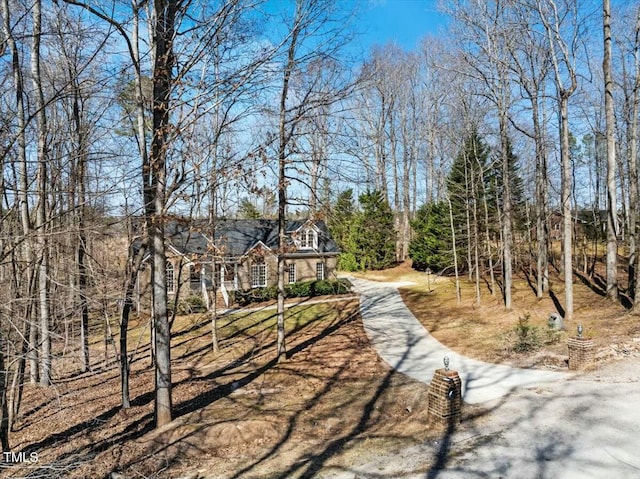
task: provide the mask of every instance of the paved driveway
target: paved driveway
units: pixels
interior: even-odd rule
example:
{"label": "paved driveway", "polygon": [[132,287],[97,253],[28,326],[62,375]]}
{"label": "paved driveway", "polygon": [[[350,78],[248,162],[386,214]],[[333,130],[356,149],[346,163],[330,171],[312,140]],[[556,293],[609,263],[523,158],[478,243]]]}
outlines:
{"label": "paved driveway", "polygon": [[569,373],[511,368],[507,366],[492,364],[465,357],[447,348],[430,335],[408,309],[400,297],[397,288],[407,283],[380,283],[359,279],[350,278],[355,288],[361,295],[361,310],[364,327],[371,343],[383,360],[395,369],[423,382],[429,383],[435,370],[443,367],[444,356],[449,357],[450,369],[458,371],[462,381],[462,392],[464,401],[469,404],[478,403],[500,398],[518,389],[566,379]]}
{"label": "paved driveway", "polygon": [[372,343],[385,361],[395,368],[419,380],[429,382],[436,368],[442,367],[442,359],[446,354],[451,360],[451,368],[459,371],[464,385],[465,403],[483,402],[484,414],[456,430],[445,432],[438,441],[424,443],[389,455],[379,454],[338,474],[323,477],[356,479],[474,479],[478,478],[505,479],[640,479],[640,357],[604,364],[595,372],[571,374],[516,369],[475,361],[452,352],[429,335],[408,310],[397,292],[398,284],[383,284],[354,279],[353,283],[360,293],[363,322]]}

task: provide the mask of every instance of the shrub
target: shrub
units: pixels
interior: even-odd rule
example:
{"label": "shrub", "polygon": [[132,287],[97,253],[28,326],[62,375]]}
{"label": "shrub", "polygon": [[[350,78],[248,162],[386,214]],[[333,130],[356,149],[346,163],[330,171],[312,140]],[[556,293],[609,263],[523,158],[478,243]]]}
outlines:
{"label": "shrub", "polygon": [[[289,298],[304,297],[311,297],[323,295],[344,294],[349,293],[351,289],[351,283],[344,278],[339,280],[321,280],[302,282],[290,284],[285,287],[285,297]],[[241,306],[246,306],[253,303],[277,299],[277,286],[270,286],[265,288],[257,288],[246,290],[240,290],[234,291],[234,301]]]}
{"label": "shrub", "polygon": [[286,294],[285,292],[286,297],[306,297],[311,295],[311,282],[300,282],[296,283],[289,284],[286,288]]}
{"label": "shrub", "polygon": [[338,269],[344,271],[359,271],[363,269],[361,265],[357,259],[355,254],[347,252],[339,255]]}
{"label": "shrub", "polygon": [[525,316],[518,319],[518,323],[514,329],[515,335],[515,343],[513,349],[517,352],[529,352],[539,348],[542,344],[539,328],[530,324],[530,315],[528,312]]}
{"label": "shrub", "polygon": [[273,286],[268,286],[270,287],[248,289],[246,290],[238,290],[234,291],[233,296],[234,301],[241,306],[246,306],[252,303],[267,301],[269,301],[277,298],[277,287]]}

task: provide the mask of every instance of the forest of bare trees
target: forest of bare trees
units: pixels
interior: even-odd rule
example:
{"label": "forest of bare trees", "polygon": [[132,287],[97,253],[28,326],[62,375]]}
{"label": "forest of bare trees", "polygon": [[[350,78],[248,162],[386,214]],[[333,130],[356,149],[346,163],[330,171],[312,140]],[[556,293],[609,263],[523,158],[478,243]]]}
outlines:
{"label": "forest of bare trees", "polygon": [[[637,152],[640,93],[640,6],[635,2],[559,0],[458,0],[445,3],[450,25],[441,35],[427,36],[410,52],[393,43],[377,45],[363,55],[350,43],[357,36],[359,13],[351,2],[300,0],[273,3],[254,0],[92,2],[79,0],[1,0],[0,71],[3,86],[0,99],[0,373],[0,437],[4,451],[9,449],[10,430],[20,410],[23,385],[30,383],[45,388],[56,382],[56,357],[76,357],[78,371],[87,372],[103,358],[90,357],[89,336],[99,331],[120,360],[123,407],[128,407],[127,377],[130,355],[127,331],[134,283],[144,255],[149,257],[153,286],[151,294],[157,426],[171,422],[171,321],[166,289],[164,223],[175,216],[208,219],[211,229],[218,218],[240,216],[248,211],[279,217],[282,249],[286,217],[322,217],[339,228],[345,251],[355,241],[333,209],[342,192],[353,190],[345,210],[358,212],[357,197],[385,201],[393,214],[395,262],[408,259],[421,206],[434,204],[447,229],[447,262],[442,274],[467,275],[472,282],[488,277],[495,295],[498,280],[505,307],[512,308],[512,278],[526,269],[540,298],[548,292],[550,267],[564,276],[565,318],[572,318],[574,270],[593,275],[596,262],[605,263],[606,294],[615,302],[624,294],[640,312],[637,240],[639,197]],[[282,357],[286,350],[281,316],[277,354]],[[108,326],[117,317],[119,333]],[[285,265],[280,261],[281,292]]]}

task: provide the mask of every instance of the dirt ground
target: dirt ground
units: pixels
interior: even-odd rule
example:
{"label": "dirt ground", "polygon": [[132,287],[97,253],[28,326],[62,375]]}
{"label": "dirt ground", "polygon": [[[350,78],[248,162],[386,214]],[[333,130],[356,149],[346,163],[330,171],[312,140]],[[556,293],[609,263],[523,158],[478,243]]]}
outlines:
{"label": "dirt ground", "polygon": [[[400,288],[403,299],[409,308],[431,334],[441,342],[457,352],[482,360],[516,366],[549,369],[567,369],[567,338],[576,336],[578,324],[582,325],[584,336],[595,340],[599,361],[624,358],[640,353],[640,318],[629,313],[626,296],[620,302],[612,302],[605,299],[601,290],[602,279],[596,275],[592,280],[579,274],[574,286],[574,319],[566,323],[563,331],[555,332],[548,330],[548,318],[553,313],[564,314],[564,290],[562,281],[557,274],[550,278],[551,293],[540,299],[536,298],[532,286],[524,276],[516,276],[512,291],[512,310],[506,311],[498,282],[493,295],[490,284],[483,282],[480,289],[480,305],[477,304],[475,285],[461,278],[461,303],[457,303],[454,278],[419,273],[412,269],[408,262],[395,268],[365,275],[370,279],[401,281],[411,281],[415,285]],[[520,318],[529,318],[528,325],[534,329],[540,345],[530,351],[518,352],[515,347],[518,339],[515,331]]]}
{"label": "dirt ground", "polygon": [[[105,352],[98,337],[92,346],[93,372],[77,375],[78,362],[69,355],[55,358],[56,386],[45,389],[27,385],[21,417],[11,435],[12,450],[38,454],[37,463],[1,464],[0,477],[100,478],[119,471],[126,478],[290,478],[334,477],[360,463],[381,477],[397,477],[404,461],[411,471],[426,474],[438,466],[441,431],[428,424],[426,410],[427,386],[390,370],[372,350],[360,322],[357,300],[298,306],[288,317],[288,361],[275,362],[274,312],[239,314],[218,320],[222,351],[211,352],[210,320],[205,316],[180,317],[174,327],[173,369],[175,420],[162,430],[154,430],[153,405],[153,377],[144,318],[132,330],[130,344],[140,343],[132,367],[131,390],[132,408],[121,410],[119,375],[111,345]],[[499,292],[494,298],[485,284],[480,306],[476,305],[473,285],[464,285],[461,305],[457,305],[452,280],[415,272],[406,264],[385,272],[366,274],[369,279],[414,281],[415,285],[401,290],[409,307],[434,336],[448,346],[470,356],[490,361],[553,369],[566,368],[566,340],[579,321],[599,347],[599,368],[610,360],[638,356],[640,348],[640,322],[621,305],[608,302],[585,283],[576,283],[576,320],[554,338],[545,337],[546,319],[563,301],[558,281],[554,297],[537,301],[524,277],[514,287],[514,309],[507,312],[501,304]],[[532,353],[516,353],[513,348],[513,328],[524,314],[530,316],[532,326],[538,327],[543,343]],[[462,430],[472,430],[490,419],[483,408],[465,407]],[[423,452],[419,460],[410,454],[414,450]],[[393,475],[383,475],[393,461]]]}
{"label": "dirt ground", "polygon": [[[122,472],[125,478],[180,477],[196,471],[206,471],[206,477],[225,478],[266,477],[313,477],[314,473],[352,463],[355,456],[362,460],[379,448],[388,450],[422,442],[435,433],[426,422],[426,386],[388,369],[370,347],[360,321],[357,300],[300,307],[289,316],[288,346],[289,360],[276,364],[272,313],[238,316],[220,320],[221,353],[210,352],[210,324],[205,318],[181,317],[173,342],[173,374],[176,421],[161,430],[153,430],[153,373],[149,365],[148,349],[142,348],[132,366],[132,408],[123,411],[120,407],[118,368],[112,363],[95,367],[92,374],[57,376],[55,386],[49,389],[27,387],[22,417],[11,437],[13,451],[37,452],[38,463],[3,468],[1,477],[100,478],[113,471]],[[103,352],[99,343],[91,350],[98,358]],[[55,362],[60,371],[64,361]]]}

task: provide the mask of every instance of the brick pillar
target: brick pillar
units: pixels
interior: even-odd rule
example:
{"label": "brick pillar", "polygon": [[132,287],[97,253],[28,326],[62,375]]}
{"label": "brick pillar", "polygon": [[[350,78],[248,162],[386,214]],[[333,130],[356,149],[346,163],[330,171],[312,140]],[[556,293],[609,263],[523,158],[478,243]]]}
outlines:
{"label": "brick pillar", "polygon": [[569,370],[581,370],[595,363],[595,344],[592,339],[573,337],[568,340],[569,360]]}
{"label": "brick pillar", "polygon": [[438,426],[452,427],[460,422],[462,401],[461,388],[461,381],[457,372],[443,369],[436,370],[428,390],[428,415],[430,422]]}

